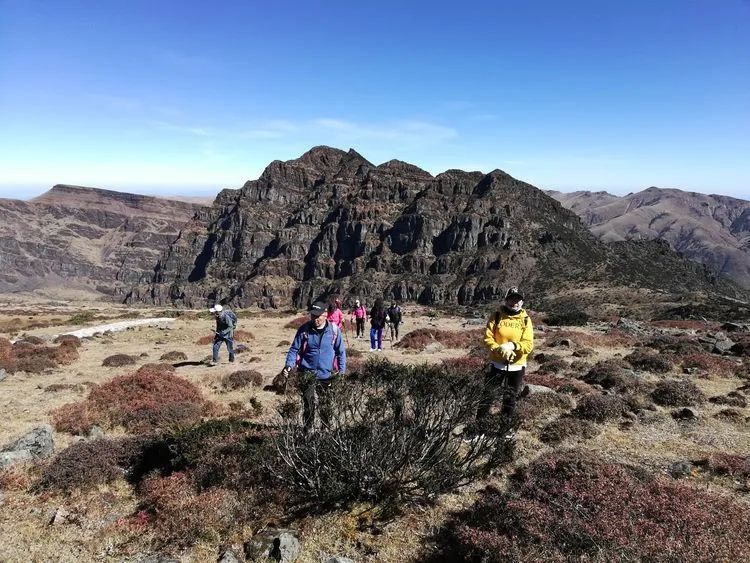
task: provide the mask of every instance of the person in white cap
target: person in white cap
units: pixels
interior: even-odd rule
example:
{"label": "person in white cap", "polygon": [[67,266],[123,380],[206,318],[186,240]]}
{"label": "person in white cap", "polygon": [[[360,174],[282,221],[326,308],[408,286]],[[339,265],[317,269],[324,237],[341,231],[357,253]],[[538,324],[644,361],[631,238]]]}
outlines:
{"label": "person in white cap", "polygon": [[219,353],[222,343],[226,343],[229,356],[229,362],[234,362],[235,358],[233,334],[236,324],[236,317],[231,311],[225,310],[220,304],[216,304],[209,309],[216,321],[216,327],[212,350],[212,357],[211,366],[215,366],[219,360]]}

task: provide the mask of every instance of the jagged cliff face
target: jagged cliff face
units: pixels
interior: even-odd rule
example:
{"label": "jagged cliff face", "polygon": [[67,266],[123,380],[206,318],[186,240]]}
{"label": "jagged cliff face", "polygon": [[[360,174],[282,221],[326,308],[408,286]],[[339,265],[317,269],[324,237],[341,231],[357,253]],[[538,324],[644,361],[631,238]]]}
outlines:
{"label": "jagged cliff face", "polygon": [[0,200],[0,292],[33,290],[46,287],[82,289],[117,296],[128,293],[133,286],[153,280],[153,269],[161,254],[177,237],[183,224],[202,209],[201,205],[92,188],[58,185],[32,201]]}
{"label": "jagged cliff face", "polygon": [[605,242],[628,240],[659,239],[667,241],[673,249],[690,259],[705,265],[718,274],[732,279],[745,288],[750,288],[750,202],[730,197],[651,187],[643,191],[622,197],[600,192],[575,192],[571,193],[547,192],[565,206],[576,212],[595,235]]}
{"label": "jagged cliff face", "polygon": [[[126,299],[158,302],[181,301],[194,307],[220,300],[240,306],[302,306],[313,299],[333,293],[370,298],[375,296],[428,303],[468,304],[498,299],[508,284],[519,284],[539,294],[587,282],[646,283],[663,290],[664,271],[644,275],[637,245],[622,253],[597,240],[573,213],[545,193],[498,170],[488,174],[450,170],[435,177],[411,164],[395,161],[375,166],[353,150],[348,152],[318,146],[296,160],[271,162],[259,179],[247,183],[239,190],[224,190],[210,209],[201,210],[164,254],[156,267],[153,285],[134,290]],[[675,276],[670,286],[676,290],[711,288],[712,282],[704,270],[671,256],[667,262]],[[646,252],[653,261],[669,251],[656,245]]]}

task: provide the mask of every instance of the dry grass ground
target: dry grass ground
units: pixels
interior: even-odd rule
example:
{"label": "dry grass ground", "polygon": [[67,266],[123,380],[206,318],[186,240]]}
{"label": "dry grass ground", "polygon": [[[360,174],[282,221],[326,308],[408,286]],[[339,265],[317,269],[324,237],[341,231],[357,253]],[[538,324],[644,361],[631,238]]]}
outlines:
{"label": "dry grass ground", "polygon": [[[235,364],[229,364],[223,347],[219,366],[209,367],[203,363],[211,354],[211,345],[196,346],[195,342],[212,330],[212,320],[191,315],[180,316],[166,329],[143,327],[84,340],[79,350],[80,360],[39,375],[13,374],[0,383],[1,444],[50,419],[49,413],[64,404],[84,399],[91,384],[101,384],[147,363],[157,362],[165,352],[180,351],[188,356],[175,371],[198,387],[205,398],[229,410],[232,403],[246,404],[253,398],[264,407],[258,421],[270,421],[280,397],[257,386],[228,391],[221,381],[238,370],[257,370],[267,386],[282,368],[287,349],[278,342],[292,339],[294,331],[285,326],[298,315],[240,311],[240,329],[252,332],[256,338],[247,341],[249,350],[238,355]],[[138,505],[131,487],[121,481],[67,497],[48,493],[32,494],[24,486],[38,475],[39,468],[22,467],[0,475],[0,530],[0,561],[83,561],[136,556],[148,542],[150,531],[133,523]],[[308,517],[296,522],[304,550],[300,562],[316,562],[333,555],[348,556],[358,561],[400,562],[420,559],[426,542],[454,512],[470,506],[478,489],[488,484],[503,488],[506,476],[498,475],[480,485],[441,497],[434,506],[408,508],[402,516],[390,522],[371,522],[365,509],[334,512],[321,517]],[[599,425],[601,432],[592,439],[575,438],[564,443],[590,449],[614,460],[636,463],[656,473],[664,473],[669,464],[678,460],[697,460],[717,451],[750,455],[750,424],[714,418],[724,406],[707,403],[695,408],[700,420],[690,423],[675,421],[670,415],[671,409],[659,407],[634,421],[617,420]],[[0,336],[17,337],[20,331],[45,338],[80,327],[67,322],[77,311],[67,304],[37,304],[30,315],[16,302],[8,315],[0,314]],[[633,349],[618,338],[609,342],[591,329],[575,327],[589,336],[575,343],[572,348],[546,346],[560,335],[557,330],[537,334],[537,351],[558,356],[569,363],[584,361],[589,366],[600,360],[627,356]],[[512,466],[519,467],[554,449],[539,440],[539,430],[562,413],[554,408],[524,424],[518,435],[518,455]],[[402,363],[435,362],[466,354],[466,350],[445,349],[428,354],[395,348],[387,341],[383,357]],[[453,318],[431,318],[418,312],[406,315],[402,335],[416,329],[458,330],[463,321]],[[750,506],[747,492],[731,479],[696,473],[691,477],[699,486],[731,495]],[[743,384],[738,378],[691,377],[707,396],[724,395]],[[185,561],[209,561],[217,558],[219,543],[204,540],[189,550],[176,553]],[[160,316],[164,311],[97,306],[97,318],[110,319],[129,314]],[[116,353],[138,357],[135,367],[102,367],[103,359]],[[48,525],[54,510],[62,505],[72,516],[71,524]],[[349,331],[348,347],[369,356],[369,340],[355,340]],[[57,452],[77,439],[67,434],[55,433]],[[595,352],[584,359],[572,354],[584,345]],[[225,540],[238,543],[253,530],[244,530]],[[572,367],[559,375],[569,379],[582,372]],[[664,376],[645,374],[645,380],[655,382]],[[739,409],[745,419],[750,417],[750,408]],[[54,383],[60,390],[49,392],[44,389]],[[538,368],[533,359],[529,372]]]}

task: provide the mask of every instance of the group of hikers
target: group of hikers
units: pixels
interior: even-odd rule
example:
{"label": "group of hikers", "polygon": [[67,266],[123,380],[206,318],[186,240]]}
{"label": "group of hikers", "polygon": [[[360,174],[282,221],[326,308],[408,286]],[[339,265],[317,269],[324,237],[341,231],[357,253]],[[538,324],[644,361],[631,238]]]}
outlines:
{"label": "group of hikers", "polygon": [[[289,348],[282,373],[286,379],[296,367],[303,406],[303,418],[305,430],[310,432],[314,426],[316,410],[320,406],[320,419],[324,425],[328,424],[330,409],[330,390],[335,378],[344,376],[346,372],[345,316],[341,308],[341,301],[337,298],[329,303],[315,302],[309,308],[310,319],[299,327]],[[486,325],[483,341],[488,353],[488,369],[485,375],[486,391],[477,412],[478,420],[488,416],[492,405],[498,397],[502,397],[502,416],[511,418],[515,412],[517,399],[522,389],[528,356],[534,345],[533,325],[523,306],[525,296],[515,286],[506,291],[502,306],[490,315]],[[356,300],[350,316],[356,327],[356,339],[363,339],[366,319],[370,319],[370,352],[382,351],[383,331],[389,325],[392,340],[398,339],[399,326],[404,318],[400,307],[395,301],[386,309],[383,299],[378,298],[369,312],[360,299]],[[234,361],[233,333],[237,323],[236,315],[218,304],[210,309],[217,322],[213,346],[212,365],[217,364],[222,343],[226,343],[230,362]]]}

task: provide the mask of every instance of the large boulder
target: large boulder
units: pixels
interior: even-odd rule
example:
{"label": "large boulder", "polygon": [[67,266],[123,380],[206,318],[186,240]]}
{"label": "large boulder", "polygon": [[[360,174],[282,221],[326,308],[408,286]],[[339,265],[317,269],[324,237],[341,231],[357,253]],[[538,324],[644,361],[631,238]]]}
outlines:
{"label": "large boulder", "polygon": [[244,548],[246,558],[251,561],[267,559],[281,563],[292,563],[298,559],[302,551],[302,547],[299,541],[293,533],[289,530],[283,530],[269,529],[265,533],[256,535],[250,540],[245,543]]}

